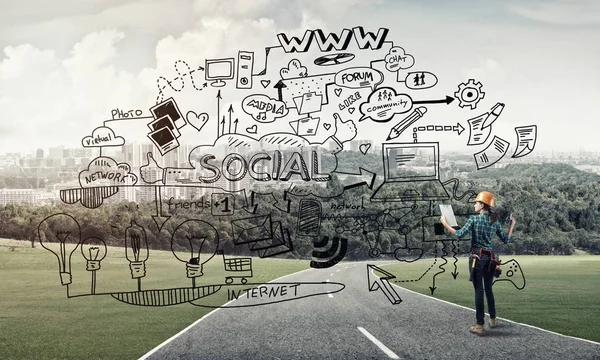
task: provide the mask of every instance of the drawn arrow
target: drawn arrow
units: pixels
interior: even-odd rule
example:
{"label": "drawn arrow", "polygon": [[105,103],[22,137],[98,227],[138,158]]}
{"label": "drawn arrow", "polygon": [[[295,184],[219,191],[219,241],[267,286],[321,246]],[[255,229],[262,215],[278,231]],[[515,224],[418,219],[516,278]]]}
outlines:
{"label": "drawn arrow", "polygon": [[238,134],[237,133],[238,119],[236,118],[234,122],[234,133]]}
{"label": "drawn arrow", "polygon": [[[390,302],[395,305],[400,304],[402,300],[393,287],[389,282],[390,278],[391,279],[397,278],[394,275],[374,265],[367,264],[368,288],[370,292],[380,290],[384,293]],[[384,275],[379,277],[371,272],[376,271]]]}
{"label": "drawn arrow", "polygon": [[246,210],[247,212],[251,214],[255,214],[257,209],[258,204],[255,204],[255,193],[253,190],[249,190],[251,191],[250,196],[250,202],[245,202],[248,204],[247,205],[242,207],[242,209]]}
{"label": "drawn arrow", "polygon": [[229,134],[231,134],[231,128],[232,122],[231,115],[234,111],[232,107],[232,104],[230,104],[230,106],[228,110],[229,116]]}
{"label": "drawn arrow", "polygon": [[456,131],[458,134],[459,135],[465,130],[463,126],[459,123],[457,123],[457,125],[453,127],[453,131]]}
{"label": "drawn arrow", "polygon": [[220,100],[222,99],[221,94],[221,90],[219,90],[216,97],[217,99],[217,118],[216,116],[217,122],[217,139],[220,135],[219,134],[219,123],[218,119],[220,118]]}
{"label": "drawn arrow", "polygon": [[456,256],[457,255],[456,246],[456,242],[454,241],[452,241],[453,248],[452,249],[454,261],[453,265],[454,267],[454,271],[452,272],[452,276],[456,279],[459,273],[457,270],[457,264],[458,260]]}
{"label": "drawn arrow", "polygon": [[444,103],[449,104],[455,100],[454,97],[449,96],[447,95],[445,99],[435,100],[423,100],[413,101],[413,104],[429,104]]}
{"label": "drawn arrow", "polygon": [[223,120],[221,121],[222,131],[221,133],[224,134],[225,124],[225,116],[223,116]]}
{"label": "drawn arrow", "polygon": [[260,197],[262,201],[273,206],[283,212],[290,213],[292,200],[288,197],[289,191],[284,189],[283,198],[283,206],[277,197],[272,193],[259,193],[252,191],[250,197],[250,204],[244,208],[247,212],[254,213],[258,205],[258,201],[257,197]]}
{"label": "drawn arrow", "polygon": [[281,101],[282,101],[282,89],[288,87],[282,82],[284,81],[280,80],[275,84],[274,89],[275,87],[278,91],[278,100]]}
{"label": "drawn arrow", "polygon": [[448,263],[447,259],[444,257],[448,254],[446,250],[446,244],[443,240],[442,243],[443,245],[442,250],[444,254],[442,256],[442,260],[444,260],[444,263],[440,264],[439,267],[440,271],[437,273],[433,275],[433,282],[432,286],[429,287],[431,291],[431,295],[433,296],[434,292],[436,289],[435,282],[435,278],[436,276],[445,272],[444,266]]}
{"label": "drawn arrow", "polygon": [[[361,167],[359,168],[360,172],[360,176],[367,179],[357,183],[344,186],[344,191],[347,190],[365,185],[369,188],[368,189],[372,190],[376,179],[377,174]],[[354,174],[357,175],[359,174]]]}
{"label": "drawn arrow", "polygon": [[155,197],[156,215],[152,215],[152,217],[159,231],[160,232],[162,228],[165,223],[170,217],[171,216],[163,216],[162,213],[162,205],[161,186],[155,186]]}

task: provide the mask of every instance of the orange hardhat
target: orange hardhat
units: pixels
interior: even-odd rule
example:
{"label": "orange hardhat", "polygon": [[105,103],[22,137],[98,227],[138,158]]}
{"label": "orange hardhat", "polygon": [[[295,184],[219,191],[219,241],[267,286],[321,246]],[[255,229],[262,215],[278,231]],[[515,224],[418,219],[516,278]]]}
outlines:
{"label": "orange hardhat", "polygon": [[491,192],[485,191],[481,191],[477,196],[475,200],[475,202],[481,202],[491,207],[495,207],[495,200],[494,196]]}

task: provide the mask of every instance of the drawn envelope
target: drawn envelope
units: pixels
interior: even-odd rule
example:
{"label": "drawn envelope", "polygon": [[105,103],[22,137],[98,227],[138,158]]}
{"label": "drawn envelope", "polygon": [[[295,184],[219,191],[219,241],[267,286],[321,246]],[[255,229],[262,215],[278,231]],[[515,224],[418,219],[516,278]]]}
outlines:
{"label": "drawn envelope", "polygon": [[264,258],[282,254],[288,252],[293,251],[293,246],[290,235],[288,229],[282,229],[282,232],[274,233],[273,240],[273,244],[278,243],[282,243],[282,244],[266,248],[258,251],[259,258]]}
{"label": "drawn envelope", "polygon": [[259,216],[233,220],[232,222],[232,228],[233,240],[236,245],[249,243],[271,239],[273,235],[271,216],[269,215]]}
{"label": "drawn envelope", "polygon": [[277,221],[272,223],[273,231],[272,238],[254,242],[253,242],[248,245],[250,250],[254,251],[267,249],[273,247],[279,246],[281,245],[285,245],[285,239],[283,233],[283,228],[281,222]]}

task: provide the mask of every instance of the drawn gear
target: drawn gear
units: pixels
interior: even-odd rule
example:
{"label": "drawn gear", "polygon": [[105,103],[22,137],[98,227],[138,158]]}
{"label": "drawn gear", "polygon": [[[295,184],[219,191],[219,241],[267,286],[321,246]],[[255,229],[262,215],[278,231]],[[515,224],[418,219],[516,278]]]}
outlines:
{"label": "drawn gear", "polygon": [[475,202],[481,202],[493,208],[495,207],[495,199],[494,195],[490,192],[486,191],[481,191],[477,196],[475,200]]}
{"label": "drawn gear", "polygon": [[463,83],[459,84],[458,89],[454,94],[455,98],[459,99],[459,107],[463,108],[468,105],[471,109],[471,110],[475,109],[479,101],[484,98],[485,94],[481,89],[483,85],[479,82],[475,83],[475,79],[469,79],[467,83]]}

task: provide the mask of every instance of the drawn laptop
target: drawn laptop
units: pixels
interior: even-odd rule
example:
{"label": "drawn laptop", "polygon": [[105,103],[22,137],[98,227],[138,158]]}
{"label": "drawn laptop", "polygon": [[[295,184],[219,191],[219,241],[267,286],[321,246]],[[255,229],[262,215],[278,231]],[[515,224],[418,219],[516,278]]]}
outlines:
{"label": "drawn laptop", "polygon": [[375,191],[371,197],[371,201],[414,201],[447,200],[450,196],[439,179],[439,143],[399,143],[383,144],[383,157],[384,181]]}

